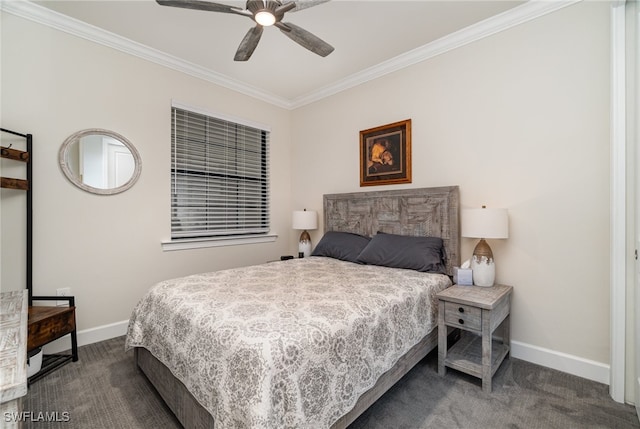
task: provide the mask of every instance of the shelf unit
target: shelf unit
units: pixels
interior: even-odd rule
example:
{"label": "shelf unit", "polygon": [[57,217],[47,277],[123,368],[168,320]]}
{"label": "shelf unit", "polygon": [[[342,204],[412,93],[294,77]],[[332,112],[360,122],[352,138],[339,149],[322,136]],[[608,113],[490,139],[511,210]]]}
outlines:
{"label": "shelf unit", "polygon": [[[445,365],[450,368],[458,370],[465,373],[475,375],[481,378],[483,371],[482,340],[482,336],[469,332],[462,332],[459,340],[451,346],[447,353],[447,357],[445,361]],[[493,340],[491,345],[492,349],[491,354],[490,372],[493,377],[502,362],[508,354],[510,349],[508,345],[494,341]]]}
{"label": "shelf unit", "polygon": [[[26,192],[26,288],[28,292],[28,320],[27,353],[66,335],[70,335],[71,341],[71,354],[56,354],[43,356],[43,363],[40,371],[28,379],[30,383],[71,361],[78,361],[77,340],[75,318],[75,297],[71,296],[62,297],[54,296],[33,296],[33,196],[32,192],[33,184],[33,138],[31,134],[23,134],[0,127],[0,131],[6,133],[26,139],[26,151],[15,149],[9,145],[8,147],[0,146],[0,157],[26,163],[26,179],[0,177],[0,187],[18,190]],[[33,306],[34,301],[50,302],[55,301],[67,301],[68,306]]]}

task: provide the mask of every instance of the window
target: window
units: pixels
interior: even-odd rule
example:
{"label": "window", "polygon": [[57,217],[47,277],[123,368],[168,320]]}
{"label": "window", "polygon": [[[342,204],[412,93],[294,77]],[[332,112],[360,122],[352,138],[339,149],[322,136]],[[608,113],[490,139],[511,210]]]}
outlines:
{"label": "window", "polygon": [[188,239],[223,238],[265,234],[269,232],[269,186],[268,155],[269,131],[178,107],[174,103],[172,107],[171,222],[171,240]]}

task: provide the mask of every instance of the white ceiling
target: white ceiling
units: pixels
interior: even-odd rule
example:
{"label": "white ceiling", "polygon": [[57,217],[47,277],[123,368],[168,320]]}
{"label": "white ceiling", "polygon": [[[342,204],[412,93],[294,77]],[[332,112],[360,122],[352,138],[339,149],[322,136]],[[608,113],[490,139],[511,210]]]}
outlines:
{"label": "white ceiling", "polygon": [[[233,58],[237,47],[247,31],[255,24],[250,18],[237,15],[160,6],[154,0],[118,1],[59,1],[34,1],[46,8],[123,37],[168,55],[175,61],[180,61],[232,84],[263,95],[282,105],[294,105],[358,76],[358,80],[366,80],[366,74],[375,74],[380,67],[393,68],[390,64],[456,32],[490,19],[495,20],[522,7],[523,1],[497,0],[442,1],[424,0],[403,1],[337,0],[286,14],[284,19],[306,29],[335,47],[335,51],[325,58],[316,55],[293,42],[274,27],[266,28],[257,49],[248,62],[235,62]],[[219,1],[223,3],[243,7],[245,3],[237,1]]]}

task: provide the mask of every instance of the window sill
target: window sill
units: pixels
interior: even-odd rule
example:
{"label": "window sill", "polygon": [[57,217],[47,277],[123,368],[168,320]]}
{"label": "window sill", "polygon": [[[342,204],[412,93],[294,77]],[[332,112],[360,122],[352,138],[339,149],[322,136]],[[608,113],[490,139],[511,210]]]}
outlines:
{"label": "window sill", "polygon": [[163,241],[161,244],[163,251],[169,251],[195,249],[202,248],[228,246],[262,243],[273,242],[278,238],[277,234],[270,233],[265,235],[255,236],[248,236],[244,237],[240,236],[230,237],[208,238],[200,239],[183,239],[168,241]]}

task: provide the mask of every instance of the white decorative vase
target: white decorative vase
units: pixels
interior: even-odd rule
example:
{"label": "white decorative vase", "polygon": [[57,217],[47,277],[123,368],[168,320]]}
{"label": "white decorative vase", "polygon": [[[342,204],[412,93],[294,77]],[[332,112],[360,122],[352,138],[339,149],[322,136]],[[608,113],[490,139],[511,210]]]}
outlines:
{"label": "white decorative vase", "polygon": [[489,258],[485,256],[480,256],[474,255],[471,262],[471,266],[473,274],[473,284],[477,286],[488,287],[493,286],[495,279],[495,265],[493,258]]}

